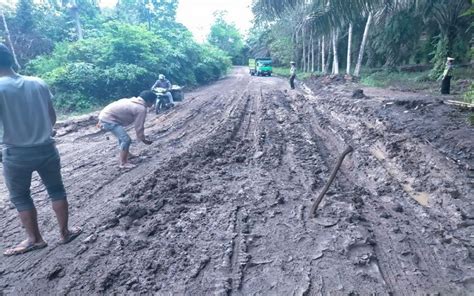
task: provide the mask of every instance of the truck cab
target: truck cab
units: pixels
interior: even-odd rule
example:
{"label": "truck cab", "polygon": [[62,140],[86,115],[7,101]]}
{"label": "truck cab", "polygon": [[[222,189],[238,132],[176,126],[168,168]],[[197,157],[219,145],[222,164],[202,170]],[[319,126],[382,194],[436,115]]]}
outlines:
{"label": "truck cab", "polygon": [[249,71],[251,75],[264,76],[271,76],[272,74],[272,59],[267,57],[268,58],[263,58],[249,59]]}

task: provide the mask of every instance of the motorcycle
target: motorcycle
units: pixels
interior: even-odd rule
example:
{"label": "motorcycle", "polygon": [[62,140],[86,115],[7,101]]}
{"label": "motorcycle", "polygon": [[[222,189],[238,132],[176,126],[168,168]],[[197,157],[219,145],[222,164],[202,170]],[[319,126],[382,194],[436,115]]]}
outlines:
{"label": "motorcycle", "polygon": [[156,102],[155,105],[155,113],[157,114],[164,111],[171,109],[174,105],[169,99],[168,94],[168,90],[164,88],[159,88],[159,87],[152,90],[157,96]]}

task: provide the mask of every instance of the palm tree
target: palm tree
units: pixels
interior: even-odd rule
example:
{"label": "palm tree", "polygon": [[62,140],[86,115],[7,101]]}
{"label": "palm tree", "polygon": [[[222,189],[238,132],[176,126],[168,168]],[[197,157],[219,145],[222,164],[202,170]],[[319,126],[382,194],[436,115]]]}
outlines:
{"label": "palm tree", "polygon": [[437,77],[444,67],[446,57],[453,54],[453,49],[456,36],[463,33],[464,28],[469,26],[472,21],[472,17],[463,14],[473,7],[473,4],[471,0],[432,0],[430,5],[426,5],[423,7],[424,13],[426,19],[433,19],[439,27],[440,33],[438,45],[438,51],[433,61],[434,63],[434,67],[432,73],[432,77]]}
{"label": "palm tree", "polygon": [[63,6],[67,7],[69,10],[74,20],[76,28],[76,32],[78,40],[82,40],[84,37],[83,31],[80,19],[79,8],[78,4],[77,4],[76,0],[62,0],[62,2]]}
{"label": "palm tree", "polygon": [[361,67],[367,41],[370,27],[372,22],[373,14],[369,12],[362,40],[359,52],[358,60],[355,69],[354,74],[357,78],[360,74]]}
{"label": "palm tree", "polygon": [[[337,42],[337,38],[334,40],[334,32],[347,26],[364,15],[367,19],[364,33],[360,47],[357,64],[354,73],[355,76],[359,76],[365,49],[370,33],[372,23],[384,20],[399,11],[414,6],[421,7],[428,6],[431,0],[328,0],[257,0],[254,4],[254,12],[263,15],[269,20],[282,20],[289,11],[304,7],[307,12],[301,23],[300,29],[306,27],[311,27],[313,32],[318,35]],[[350,72],[350,56],[351,44],[348,45],[348,68]],[[337,52],[335,52],[334,59],[334,64],[338,65],[338,59]],[[351,29],[349,35],[351,39],[352,33]],[[447,0],[433,0],[436,1],[449,1]],[[454,0],[457,1],[468,1],[466,0]],[[324,58],[324,53],[320,56]]]}
{"label": "palm tree", "polygon": [[348,42],[347,55],[347,59],[346,74],[349,75],[351,74],[351,63],[352,55],[351,57],[352,44],[353,26],[352,21],[350,24],[349,22],[348,37]]}

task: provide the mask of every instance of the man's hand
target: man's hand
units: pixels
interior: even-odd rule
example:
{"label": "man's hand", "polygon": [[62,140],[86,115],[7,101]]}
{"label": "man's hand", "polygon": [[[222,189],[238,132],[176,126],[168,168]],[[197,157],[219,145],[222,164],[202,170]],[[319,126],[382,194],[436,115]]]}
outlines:
{"label": "man's hand", "polygon": [[154,142],[146,139],[143,139],[142,142],[147,145],[150,145]]}

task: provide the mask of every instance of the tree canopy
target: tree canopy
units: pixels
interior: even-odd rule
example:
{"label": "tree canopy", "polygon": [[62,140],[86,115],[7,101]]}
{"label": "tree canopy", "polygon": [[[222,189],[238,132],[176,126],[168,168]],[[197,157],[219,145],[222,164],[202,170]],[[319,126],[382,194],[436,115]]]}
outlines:
{"label": "tree canopy", "polygon": [[[390,69],[402,64],[412,62],[434,64],[433,77],[437,76],[443,67],[447,56],[454,57],[461,62],[470,60],[469,50],[472,33],[470,25],[473,18],[464,12],[472,8],[471,0],[326,0],[255,0],[253,6],[253,10],[256,16],[255,30],[264,33],[260,36],[251,38],[264,39],[266,48],[274,56],[289,56],[295,60],[306,70],[324,70],[328,63],[341,61],[350,63],[347,58],[357,56],[349,54],[358,52],[358,67],[362,62],[371,67],[383,67]],[[253,46],[250,51],[263,51],[260,43],[257,47]],[[287,62],[288,58],[278,58],[283,62]],[[346,50],[351,51],[346,55],[341,54]],[[351,44],[347,41],[351,37]]]}
{"label": "tree canopy", "polygon": [[210,32],[208,36],[208,42],[213,45],[219,48],[225,52],[229,54],[234,64],[240,64],[244,63],[244,59],[243,52],[245,45],[241,34],[235,24],[227,22],[225,19],[226,13],[225,11],[218,11],[214,14],[216,19],[210,29]]}
{"label": "tree canopy", "polygon": [[[42,77],[49,83],[55,95],[54,103],[65,112],[78,111],[101,105],[113,100],[138,94],[141,90],[150,88],[159,73],[165,74],[173,83],[188,86],[207,83],[224,75],[232,63],[228,53],[210,44],[198,44],[187,29],[175,20],[178,0],[119,0],[113,8],[101,9],[95,0],[48,0],[33,4],[33,0],[18,0],[16,7],[3,7],[9,34],[23,73]],[[6,36],[6,27],[0,26],[3,31],[2,36]]]}

